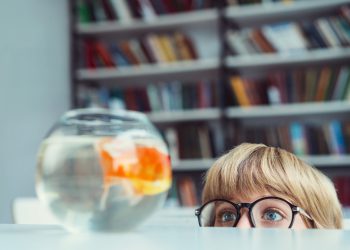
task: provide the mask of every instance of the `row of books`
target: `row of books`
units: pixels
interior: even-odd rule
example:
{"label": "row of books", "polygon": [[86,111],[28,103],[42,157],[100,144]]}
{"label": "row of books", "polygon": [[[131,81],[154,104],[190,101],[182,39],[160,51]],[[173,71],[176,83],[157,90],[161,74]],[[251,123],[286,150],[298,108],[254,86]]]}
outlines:
{"label": "row of books", "polygon": [[209,8],[214,6],[214,0],[174,0],[168,1],[170,0],[77,0],[76,8],[78,20],[77,21],[81,23],[85,23],[107,21],[114,21],[116,20],[123,23],[129,23],[136,19],[141,19],[145,21],[153,21],[160,15],[177,13]]}
{"label": "row of books", "polygon": [[350,44],[350,6],[342,6],[339,11],[339,15],[327,17],[319,18],[313,21],[305,20],[298,23],[296,22],[286,22],[262,26],[261,28],[247,28],[240,30],[228,30],[226,35],[228,43],[234,54],[243,55],[249,55],[259,53],[288,53],[303,52],[312,49],[329,48],[348,47]]}
{"label": "row of books", "polygon": [[350,99],[350,66],[334,67],[325,66],[322,68],[311,68],[303,70],[272,72],[261,79],[251,79],[239,76],[233,76],[230,80],[230,86],[234,95],[237,105],[242,106],[249,106],[270,104],[270,105],[286,103],[297,103],[302,102],[346,100]]}
{"label": "row of books", "polygon": [[201,194],[203,187],[202,188],[203,181],[202,183],[203,176],[199,173],[194,174],[180,174],[174,177],[173,176],[173,181],[171,189],[169,191],[166,204],[169,208],[171,206],[175,207],[179,206],[190,207],[198,206],[201,201]]}
{"label": "row of books", "polygon": [[163,63],[187,60],[192,60],[197,59],[197,52],[194,44],[190,38],[181,32],[177,32],[170,34],[150,34],[138,39],[133,39],[110,43],[100,41],[86,40],[82,41],[80,48],[80,67],[91,69],[99,67],[119,67],[155,63]]}
{"label": "row of books", "polygon": [[217,146],[214,138],[215,134],[214,129],[216,129],[206,124],[189,124],[186,123],[175,126],[168,127],[160,129],[164,138],[168,145],[170,156],[173,162],[177,162],[178,160],[191,159],[199,159],[206,158],[206,159],[215,157],[218,155]]}
{"label": "row of books", "polygon": [[266,144],[270,146],[275,146],[283,148],[297,155],[326,155],[330,154],[339,155],[350,153],[350,123],[348,122],[341,123],[340,121],[335,120],[319,124],[303,124],[296,122],[286,125],[281,125],[266,127],[243,127],[235,134],[238,135],[234,138],[235,144],[239,144],[243,142],[262,143]]}
{"label": "row of books", "polygon": [[140,111],[145,112],[168,111],[177,110],[200,109],[214,107],[218,107],[217,89],[216,82],[203,80],[203,81],[186,83],[178,82],[173,82],[154,84],[149,84],[145,87],[110,88],[104,87],[80,86],[78,102],[79,107],[100,107],[109,108],[113,110],[123,109]]}

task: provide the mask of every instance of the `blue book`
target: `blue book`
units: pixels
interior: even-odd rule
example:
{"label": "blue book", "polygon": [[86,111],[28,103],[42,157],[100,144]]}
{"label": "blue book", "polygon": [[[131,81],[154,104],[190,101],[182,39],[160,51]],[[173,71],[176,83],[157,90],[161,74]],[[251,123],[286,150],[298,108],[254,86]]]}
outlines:
{"label": "blue book", "polygon": [[308,153],[307,141],[306,143],[306,141],[304,127],[299,123],[295,122],[290,125],[290,133],[293,150],[296,155],[304,155]]}
{"label": "blue book", "polygon": [[335,120],[329,124],[329,128],[330,134],[331,144],[332,152],[335,154],[342,155],[340,154],[345,154],[346,150],[346,147],[344,138],[342,130],[342,126],[340,122]]}
{"label": "blue book", "polygon": [[117,66],[123,67],[124,66],[128,66],[132,65],[128,60],[127,58],[120,49],[117,45],[111,45],[110,49],[112,56],[114,60],[117,64]]}

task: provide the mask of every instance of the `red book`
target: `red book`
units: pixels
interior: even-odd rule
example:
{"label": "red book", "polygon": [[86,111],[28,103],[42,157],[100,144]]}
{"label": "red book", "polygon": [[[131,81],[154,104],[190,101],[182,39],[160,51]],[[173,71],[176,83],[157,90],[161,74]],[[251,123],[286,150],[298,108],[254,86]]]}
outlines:
{"label": "red book", "polygon": [[191,55],[192,60],[193,59],[197,59],[198,57],[198,55],[194,45],[192,41],[188,36],[184,35],[183,36],[183,40]]}
{"label": "red book", "polygon": [[85,55],[85,64],[88,69],[92,69],[96,68],[96,64],[94,56],[94,44],[90,41],[85,41],[84,45]]}
{"label": "red book", "polygon": [[172,0],[161,0],[163,1],[163,5],[165,6],[167,14],[168,13],[175,13],[176,11],[176,7],[174,5],[174,1]]}
{"label": "red book", "polygon": [[105,66],[110,67],[115,67],[116,65],[112,58],[112,57],[109,52],[103,44],[99,42],[96,42],[95,45],[96,54],[101,60]]}

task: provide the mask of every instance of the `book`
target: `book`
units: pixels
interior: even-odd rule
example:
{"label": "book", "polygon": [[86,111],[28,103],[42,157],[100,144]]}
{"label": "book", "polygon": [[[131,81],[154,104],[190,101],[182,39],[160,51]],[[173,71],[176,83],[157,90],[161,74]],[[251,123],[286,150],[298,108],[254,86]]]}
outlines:
{"label": "book", "polygon": [[329,22],[324,18],[320,18],[315,21],[316,28],[317,28],[320,34],[324,39],[328,47],[340,47],[341,45],[340,41],[338,40],[337,36],[331,27]]}
{"label": "book", "polygon": [[133,20],[132,12],[131,11],[127,4],[128,0],[110,0],[113,8],[118,18],[118,22],[119,21],[122,23],[131,23]]}
{"label": "book", "polygon": [[296,155],[303,155],[308,154],[308,147],[305,134],[305,130],[303,126],[300,123],[294,122],[290,125],[290,134],[293,151]]}
{"label": "book", "polygon": [[317,84],[317,88],[315,96],[315,101],[324,101],[327,94],[327,89],[330,83],[331,77],[331,69],[328,67],[323,67],[320,73],[319,79]]}
{"label": "book", "polygon": [[196,190],[195,184],[192,178],[188,176],[186,176],[181,178],[180,178],[177,180],[178,192],[180,200],[182,206],[190,207],[198,205],[197,191]]}
{"label": "book", "polygon": [[342,127],[341,123],[338,121],[334,120],[329,123],[329,128],[330,142],[333,155],[334,154],[341,155],[346,153],[346,149],[345,140],[343,136]]}
{"label": "book", "polygon": [[265,37],[261,30],[259,29],[255,29],[250,33],[250,37],[251,39],[259,49],[261,51],[265,53],[272,53],[276,52],[276,50],[272,45]]}
{"label": "book", "polygon": [[349,67],[345,66],[342,66],[340,70],[338,76],[336,80],[335,87],[332,97],[333,100],[342,100],[344,99],[347,88],[350,78],[350,71]]}
{"label": "book", "polygon": [[118,46],[123,53],[127,59],[132,65],[137,65],[141,64],[141,61],[136,56],[131,48],[130,43],[129,41],[122,41],[120,42],[119,42]]}
{"label": "book", "polygon": [[177,130],[173,127],[166,127],[164,131],[165,139],[167,143],[169,149],[170,159],[171,157],[171,162],[174,163],[178,162],[180,158],[179,149],[179,144]]}
{"label": "book", "polygon": [[112,5],[111,0],[101,0],[101,3],[105,13],[106,18],[109,20],[115,20],[117,19],[117,15]]}
{"label": "book", "polygon": [[96,42],[95,45],[95,49],[97,57],[102,61],[103,65],[103,66],[108,67],[116,67],[116,63],[114,62],[113,58],[110,53],[107,49],[104,44],[100,42]]}
{"label": "book", "polygon": [[78,0],[76,3],[77,9],[78,22],[81,23],[88,23],[93,20],[90,14],[89,7],[86,1],[82,0]]}
{"label": "book", "polygon": [[155,21],[157,17],[157,14],[154,9],[150,1],[151,0],[138,0],[139,2],[141,13],[142,16],[144,21],[149,22]]}
{"label": "book", "polygon": [[231,87],[233,91],[240,106],[250,106],[251,104],[249,100],[249,98],[247,94],[244,86],[244,82],[242,78],[238,76],[233,76],[235,77],[231,77],[230,81]]}

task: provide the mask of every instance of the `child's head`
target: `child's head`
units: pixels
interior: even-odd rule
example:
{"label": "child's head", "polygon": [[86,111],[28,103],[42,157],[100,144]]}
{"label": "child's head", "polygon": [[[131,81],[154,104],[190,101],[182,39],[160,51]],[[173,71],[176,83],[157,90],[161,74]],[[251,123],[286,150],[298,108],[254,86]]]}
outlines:
{"label": "child's head", "polygon": [[238,146],[218,159],[208,171],[206,175],[205,184],[203,192],[203,204],[214,199],[223,199],[244,202],[254,195],[259,194],[263,196],[269,195],[282,198],[303,209],[312,217],[314,223],[310,223],[304,216],[302,219],[307,227],[326,228],[342,228],[342,218],[341,207],[337,197],[335,189],[331,181],[321,172],[305,163],[294,155],[280,148],[269,147],[262,144],[251,144],[245,143]]}

